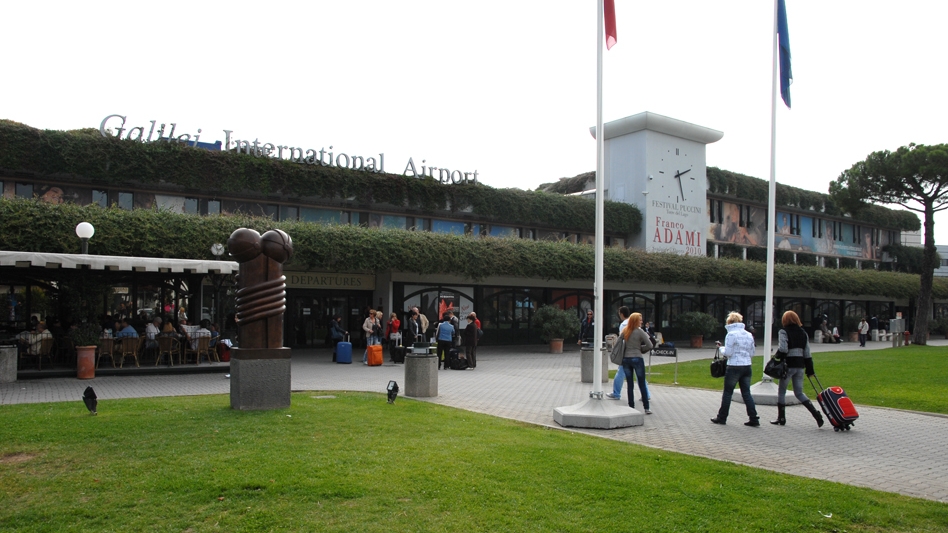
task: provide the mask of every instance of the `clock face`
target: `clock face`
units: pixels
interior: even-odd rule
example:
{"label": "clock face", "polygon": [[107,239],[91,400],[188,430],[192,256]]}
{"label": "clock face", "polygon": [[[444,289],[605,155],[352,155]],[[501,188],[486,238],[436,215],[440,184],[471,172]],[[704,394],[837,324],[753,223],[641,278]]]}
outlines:
{"label": "clock face", "polygon": [[665,150],[659,163],[659,168],[657,177],[660,194],[663,199],[676,203],[693,203],[699,200],[698,173],[687,150],[682,148],[670,148]]}

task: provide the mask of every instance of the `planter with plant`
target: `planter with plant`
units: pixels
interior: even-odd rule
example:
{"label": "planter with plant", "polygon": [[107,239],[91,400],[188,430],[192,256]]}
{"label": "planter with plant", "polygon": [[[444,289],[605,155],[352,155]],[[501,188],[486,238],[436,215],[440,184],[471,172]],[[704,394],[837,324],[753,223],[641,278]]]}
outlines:
{"label": "planter with plant", "polygon": [[933,333],[943,335],[948,339],[948,316],[944,316],[930,320],[929,327],[930,333]]}
{"label": "planter with plant", "polygon": [[101,331],[100,327],[93,323],[86,323],[78,326],[70,330],[69,337],[75,346],[77,353],[77,377],[80,379],[91,379],[95,377],[95,354]]}
{"label": "planter with plant", "polygon": [[703,337],[709,337],[714,335],[720,325],[718,321],[711,315],[701,312],[688,312],[678,316],[675,322],[676,327],[682,330],[691,337],[691,347],[696,348],[702,347],[703,341]]}
{"label": "planter with plant", "polygon": [[551,353],[562,353],[563,340],[579,334],[580,324],[575,310],[563,310],[555,306],[547,305],[539,308],[532,317],[532,325],[539,329],[541,338],[546,342],[550,343]]}

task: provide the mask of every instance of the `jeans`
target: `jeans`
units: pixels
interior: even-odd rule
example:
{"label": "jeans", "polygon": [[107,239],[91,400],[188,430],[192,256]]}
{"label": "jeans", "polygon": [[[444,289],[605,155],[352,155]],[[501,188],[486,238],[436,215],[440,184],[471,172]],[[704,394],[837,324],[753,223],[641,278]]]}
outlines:
{"label": "jeans", "polygon": [[717,418],[722,421],[726,421],[728,416],[735,384],[739,384],[748,417],[751,421],[755,421],[759,418],[757,414],[756,407],[750,391],[750,383],[752,371],[750,365],[744,366],[736,366],[728,365],[724,379],[724,387],[721,405],[718,412]]}
{"label": "jeans", "polygon": [[795,396],[801,403],[809,401],[803,389],[803,381],[805,370],[804,368],[788,368],[787,377],[780,380],[778,387],[778,404],[785,405],[785,399],[788,383],[792,381],[793,392]]}
{"label": "jeans", "polygon": [[[380,337],[375,335],[368,335],[366,340],[367,346],[372,345],[377,345],[381,343]],[[363,363],[367,363],[367,348],[363,357]]]}
{"label": "jeans", "polygon": [[630,407],[634,408],[634,397],[633,374],[642,392],[643,405],[645,410],[649,410],[649,402],[647,390],[645,383],[645,365],[643,357],[624,357],[622,363],[625,374],[625,379],[627,380],[628,398],[628,403]]}
{"label": "jeans", "polygon": [[858,335],[859,343],[861,347],[865,347],[868,335],[867,334],[859,333]]}
{"label": "jeans", "polygon": [[[620,368],[616,373],[613,384],[613,395],[617,398],[621,398],[622,393],[622,389],[625,379],[625,372],[623,368]],[[648,389],[648,383],[646,379],[645,384],[645,394],[643,394],[643,397],[647,397],[650,401],[651,398]]]}

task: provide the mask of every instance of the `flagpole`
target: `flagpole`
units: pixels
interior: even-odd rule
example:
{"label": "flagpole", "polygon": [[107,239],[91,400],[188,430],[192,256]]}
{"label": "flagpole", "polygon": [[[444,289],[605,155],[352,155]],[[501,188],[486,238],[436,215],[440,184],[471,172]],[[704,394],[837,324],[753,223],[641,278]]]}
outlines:
{"label": "flagpole", "polygon": [[593,369],[593,390],[591,396],[602,400],[602,385],[600,377],[602,370],[602,354],[605,349],[603,345],[603,328],[606,318],[603,314],[604,271],[604,138],[602,108],[603,93],[602,87],[604,32],[604,0],[600,0],[596,3],[598,8],[597,21],[597,114],[596,139],[597,147],[595,245],[594,318]]}
{"label": "flagpole", "polygon": [[[771,114],[770,178],[769,188],[767,236],[768,242],[765,306],[765,323],[764,358],[768,358],[771,353],[773,322],[773,303],[775,240],[776,217],[775,210],[776,204],[775,157],[776,135],[776,117],[779,52],[777,28],[778,20],[778,0],[774,0],[774,12],[772,37],[773,45],[772,71]],[[762,382],[772,382],[771,378],[763,373]]]}

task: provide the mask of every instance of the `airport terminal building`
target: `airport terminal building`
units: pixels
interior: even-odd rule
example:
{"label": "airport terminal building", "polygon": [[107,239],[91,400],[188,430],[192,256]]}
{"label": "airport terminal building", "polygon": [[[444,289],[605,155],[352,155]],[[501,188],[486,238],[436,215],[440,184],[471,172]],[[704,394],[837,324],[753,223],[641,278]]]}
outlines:
{"label": "airport terminal building", "polygon": [[[73,132],[45,132],[8,121],[0,121],[7,142],[0,141],[0,202],[30,201],[55,205],[97,205],[105,209],[133,212],[143,210],[206,216],[251,215],[282,223],[347,226],[366,232],[394,230],[453,235],[460,239],[506,239],[562,242],[585,248],[594,241],[588,174],[543,187],[547,192],[494,189],[478,183],[478,172],[429,168],[412,161],[401,174],[388,173],[384,154],[360,155],[242,140],[228,130],[216,144],[151,121],[137,126],[114,114],[89,129]],[[766,257],[767,203],[765,181],[706,166],[706,146],[722,138],[722,132],[652,113],[643,113],[605,124],[606,245],[613,249],[763,261]],[[511,275],[472,276],[453,273],[449,265],[432,273],[409,271],[396,264],[359,265],[328,261],[316,266],[290,261],[287,265],[286,347],[323,346],[330,317],[339,314],[350,333],[359,331],[366,309],[381,308],[387,317],[418,305],[433,324],[444,308],[477,313],[485,332],[484,343],[503,344],[540,342],[530,318],[541,304],[581,310],[593,308],[593,279],[561,279]],[[96,271],[107,286],[96,309],[114,316],[177,316],[179,307],[191,318],[209,318],[225,326],[233,305],[233,262],[211,251],[196,257],[129,257],[90,267],[75,257],[79,246],[76,237],[64,234],[14,249],[0,246],[0,326],[11,331],[24,328],[31,315],[66,316],[58,287]],[[863,220],[835,211],[827,195],[780,185],[776,222],[778,262],[834,269],[885,270],[893,260],[883,249],[919,225],[917,217],[879,208]],[[669,339],[682,338],[674,318],[685,311],[705,311],[723,320],[728,311],[740,310],[762,335],[764,286],[740,287],[647,280],[606,280],[604,307],[614,328],[614,310],[623,304],[643,313]],[[847,316],[876,316],[880,320],[913,313],[910,297],[829,293],[803,288],[776,288],[775,315],[793,308],[811,329],[813,317],[824,314],[840,325]],[[147,228],[128,228],[129,239],[140,238]]]}

